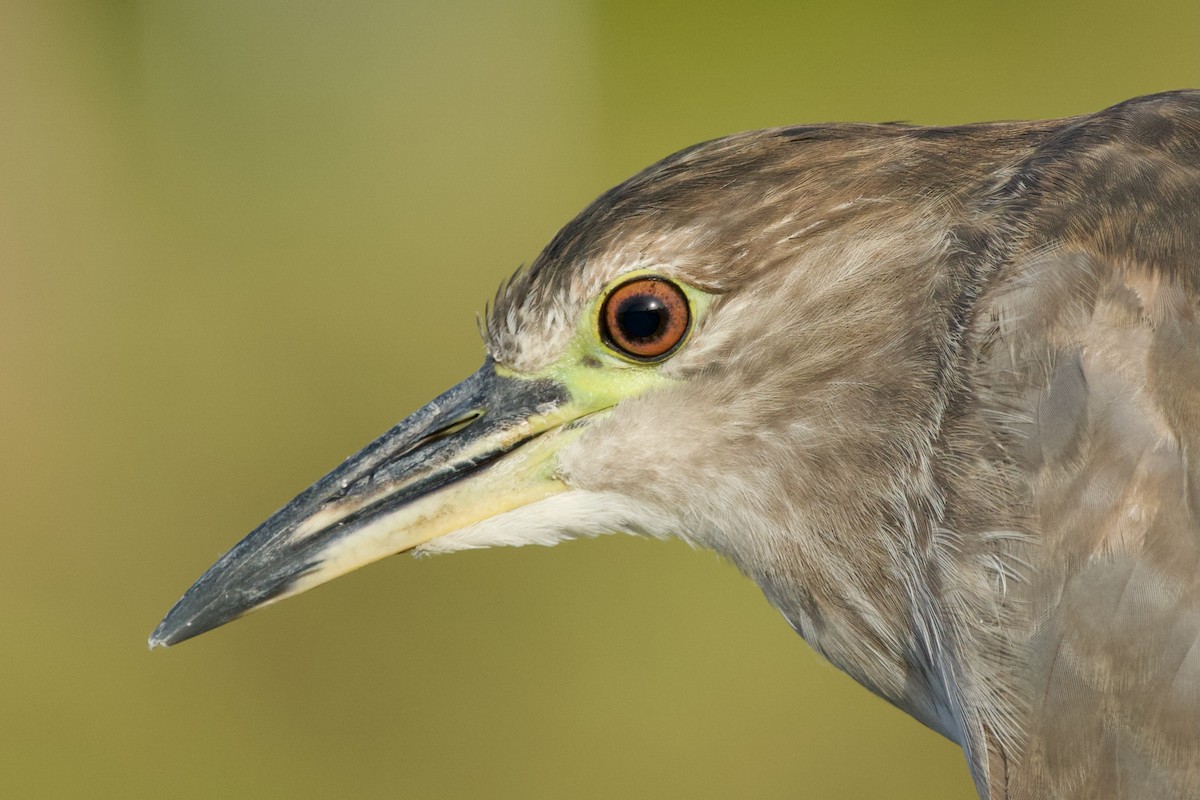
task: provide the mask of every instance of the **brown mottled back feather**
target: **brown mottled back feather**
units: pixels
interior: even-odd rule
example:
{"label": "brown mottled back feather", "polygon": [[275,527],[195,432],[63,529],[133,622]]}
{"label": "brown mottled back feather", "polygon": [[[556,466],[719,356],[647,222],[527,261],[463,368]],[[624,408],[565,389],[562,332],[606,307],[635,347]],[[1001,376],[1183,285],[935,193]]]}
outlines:
{"label": "brown mottled back feather", "polygon": [[1192,798],[1200,796],[1200,468],[1200,132],[1200,94],[1181,93],[1135,100],[1069,124],[1040,146],[1003,188],[1000,200],[1014,206],[1020,242],[978,306],[973,329],[977,358],[972,379],[1011,443],[1012,459],[1029,491],[1028,525],[1036,541],[1024,552],[1026,581],[1012,588],[1026,617],[1028,639],[1021,647],[1030,701],[1019,749],[990,771],[991,797]]}

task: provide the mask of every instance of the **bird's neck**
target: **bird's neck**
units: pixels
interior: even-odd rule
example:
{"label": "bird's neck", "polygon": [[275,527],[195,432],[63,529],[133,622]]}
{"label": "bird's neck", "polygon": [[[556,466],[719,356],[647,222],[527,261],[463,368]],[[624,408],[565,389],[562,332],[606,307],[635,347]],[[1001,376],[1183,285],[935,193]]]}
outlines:
{"label": "bird's neck", "polygon": [[[880,524],[841,540],[852,552],[814,560],[811,548],[798,546],[798,537],[783,535],[774,540],[772,558],[765,563],[756,555],[752,565],[732,553],[728,554],[760,585],[769,601],[816,651],[868,689],[959,744],[967,745],[962,677],[953,667],[956,662],[950,632],[926,579],[927,568],[919,554],[894,546],[906,532]],[[814,561],[850,566],[848,570],[831,576],[829,568],[813,569]],[[838,537],[829,535],[824,544],[838,548]]]}
{"label": "bird's neck", "polygon": [[[1020,614],[1005,606],[1004,569],[1023,542],[1016,521],[1003,519],[995,509],[1020,506],[1009,494],[1020,489],[1007,483],[989,456],[986,431],[976,422],[974,409],[959,407],[945,412],[933,436],[909,442],[903,458],[887,448],[873,451],[867,438],[858,442],[860,452],[875,455],[855,461],[853,472],[839,473],[837,466],[828,466],[822,482],[839,490],[837,503],[819,502],[819,496],[792,506],[791,517],[739,508],[735,524],[755,526],[753,535],[720,536],[726,555],[761,586],[768,599],[813,648],[870,690],[963,747],[980,790],[986,785],[990,754],[1012,750],[1013,720],[1021,714],[1021,699],[1009,676],[1021,625]],[[996,503],[985,510],[971,506],[971,497],[990,497]],[[834,465],[840,462],[819,452],[808,453],[813,462]]]}
{"label": "bird's neck", "polygon": [[[764,561],[759,554],[726,554],[761,586],[767,598],[818,653],[876,694],[963,747],[977,783],[985,782],[989,754],[997,749],[995,718],[1016,713],[1017,704],[999,676],[1006,647],[1002,613],[994,604],[992,577],[978,553],[962,554],[961,543],[938,540],[951,535],[934,523],[919,531],[900,510],[879,514],[878,523],[836,533],[837,525],[826,520],[823,535],[782,533],[773,538],[772,557]],[[864,517],[867,509],[844,506],[847,518]],[[815,555],[811,546],[814,536],[822,540],[823,555]],[[833,564],[850,567],[842,572],[829,567]]]}

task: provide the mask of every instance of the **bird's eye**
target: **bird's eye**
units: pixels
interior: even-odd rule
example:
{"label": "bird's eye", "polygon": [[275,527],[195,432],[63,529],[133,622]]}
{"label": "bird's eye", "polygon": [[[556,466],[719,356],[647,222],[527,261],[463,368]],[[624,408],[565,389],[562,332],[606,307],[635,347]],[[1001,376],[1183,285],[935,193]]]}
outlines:
{"label": "bird's eye", "polygon": [[604,300],[600,313],[600,326],[603,337],[608,345],[626,356],[645,361],[657,360],[666,357],[682,342],[690,326],[691,316],[687,297],[678,286],[662,278],[648,277],[634,279],[618,286]]}

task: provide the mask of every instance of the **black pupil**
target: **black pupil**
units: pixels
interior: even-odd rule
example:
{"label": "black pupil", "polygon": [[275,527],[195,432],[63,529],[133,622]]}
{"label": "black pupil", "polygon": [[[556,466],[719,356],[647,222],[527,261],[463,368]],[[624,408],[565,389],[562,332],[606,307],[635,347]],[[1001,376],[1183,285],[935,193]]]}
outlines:
{"label": "black pupil", "polygon": [[668,313],[662,302],[652,295],[635,295],[622,301],[616,310],[616,321],[622,333],[629,339],[638,340],[652,339],[662,334],[666,326]]}

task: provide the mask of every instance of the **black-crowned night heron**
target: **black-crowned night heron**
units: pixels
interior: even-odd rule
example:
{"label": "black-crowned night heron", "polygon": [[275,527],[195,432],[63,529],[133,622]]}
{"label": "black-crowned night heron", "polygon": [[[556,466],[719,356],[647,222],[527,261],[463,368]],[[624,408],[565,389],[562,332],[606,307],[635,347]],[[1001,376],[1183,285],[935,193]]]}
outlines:
{"label": "black-crowned night heron", "polygon": [[868,688],[962,745],[981,796],[992,798],[1196,798],[1200,784],[1200,91],[1142,97],[1082,118],[938,128],[878,125],[796,126],[734,135],[676,153],[608,192],[565,227],[532,264],[501,288],[486,320],[487,359],[479,371],[396,426],[280,510],[207,570],[150,637],[152,645],[171,645],[392,553],[554,542],[615,532],[680,538],[723,554],[751,578],[809,644]]}

